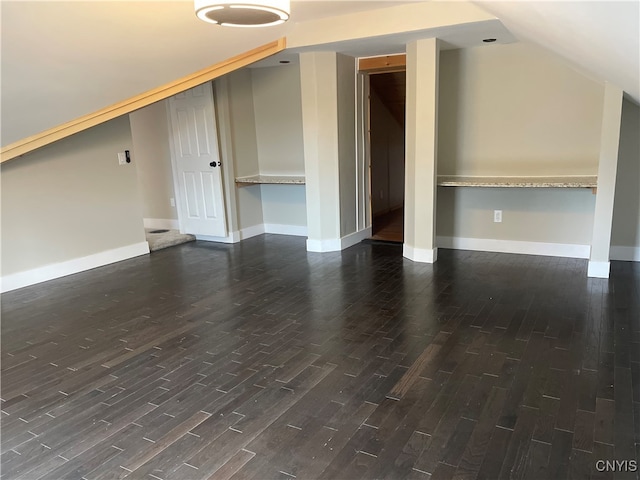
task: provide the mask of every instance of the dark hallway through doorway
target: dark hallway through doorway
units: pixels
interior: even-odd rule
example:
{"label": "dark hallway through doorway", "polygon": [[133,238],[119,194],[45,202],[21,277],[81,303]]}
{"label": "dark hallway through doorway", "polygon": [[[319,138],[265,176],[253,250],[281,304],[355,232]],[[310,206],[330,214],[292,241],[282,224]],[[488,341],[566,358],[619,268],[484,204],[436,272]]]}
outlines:
{"label": "dark hallway through doorway", "polygon": [[370,123],[371,202],[373,239],[403,243],[404,190],[405,126],[406,75],[404,71],[396,72],[371,74],[369,78],[370,82],[370,95],[369,99]]}

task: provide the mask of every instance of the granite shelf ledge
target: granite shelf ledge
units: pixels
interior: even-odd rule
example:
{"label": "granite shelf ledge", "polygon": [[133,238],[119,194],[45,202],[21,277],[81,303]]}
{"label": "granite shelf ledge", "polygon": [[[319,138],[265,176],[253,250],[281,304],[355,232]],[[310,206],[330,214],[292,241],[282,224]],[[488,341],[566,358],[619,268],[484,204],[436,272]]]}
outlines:
{"label": "granite shelf ledge", "polygon": [[281,175],[251,175],[253,176],[236,177],[234,182],[240,186],[244,186],[260,184],[271,184],[294,185],[305,185],[305,176]]}
{"label": "granite shelf ledge", "polygon": [[519,177],[505,176],[496,177],[484,176],[439,175],[437,178],[437,185],[445,187],[487,187],[512,188],[597,188],[597,176],[523,176]]}

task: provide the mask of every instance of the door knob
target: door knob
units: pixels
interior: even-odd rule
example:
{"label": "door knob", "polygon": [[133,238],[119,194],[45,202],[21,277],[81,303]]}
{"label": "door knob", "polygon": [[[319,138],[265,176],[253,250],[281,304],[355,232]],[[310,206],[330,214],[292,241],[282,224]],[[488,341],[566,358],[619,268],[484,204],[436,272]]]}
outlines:
{"label": "door knob", "polygon": [[217,166],[217,162],[215,161],[209,163],[210,167],[215,167]]}

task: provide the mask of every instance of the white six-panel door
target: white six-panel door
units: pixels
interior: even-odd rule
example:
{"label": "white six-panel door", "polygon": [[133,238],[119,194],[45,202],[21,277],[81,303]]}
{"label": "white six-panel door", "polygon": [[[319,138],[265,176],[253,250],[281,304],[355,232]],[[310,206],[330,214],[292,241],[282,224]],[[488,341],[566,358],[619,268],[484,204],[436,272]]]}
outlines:
{"label": "white six-panel door", "polygon": [[181,229],[185,233],[226,238],[227,232],[221,174],[221,165],[217,139],[212,87],[209,82],[169,98],[169,107],[173,140],[174,160],[174,171],[179,198],[178,205]]}

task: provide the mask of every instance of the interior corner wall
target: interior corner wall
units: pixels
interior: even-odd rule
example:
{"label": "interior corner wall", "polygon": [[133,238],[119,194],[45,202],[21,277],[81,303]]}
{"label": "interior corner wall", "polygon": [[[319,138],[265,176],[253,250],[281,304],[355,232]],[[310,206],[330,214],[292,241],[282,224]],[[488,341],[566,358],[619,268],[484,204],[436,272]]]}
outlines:
{"label": "interior corner wall", "polygon": [[[305,175],[304,158],[300,73],[299,64],[251,69],[259,173],[269,175]],[[261,196],[262,208],[264,222],[267,227],[274,225],[280,226],[307,227],[305,188],[303,185],[286,185],[264,184],[259,187]]]}
{"label": "interior corner wall", "polygon": [[611,242],[612,248],[612,259],[640,261],[640,118],[640,107],[625,99],[623,101],[616,185]]}
{"label": "interior corner wall", "polygon": [[[485,239],[508,241],[548,243],[578,245],[589,245],[591,240],[595,202],[595,198],[590,189],[497,188],[448,187],[438,187],[437,236],[442,237]],[[493,223],[493,210],[502,210],[502,223]]]}
{"label": "interior corner wall", "polygon": [[371,199],[373,216],[380,215],[402,206],[404,202],[404,159],[405,147],[404,129],[398,122],[382,101],[373,87],[370,91],[370,143],[371,169]]}
{"label": "interior corner wall", "polygon": [[302,227],[307,227],[306,198],[305,185],[286,185],[264,184],[259,187],[261,191],[264,224],[269,225],[276,225]]}
{"label": "interior corner wall", "polygon": [[312,248],[309,243],[319,245],[318,251],[324,251],[322,246],[326,241],[336,242],[340,237],[340,197],[337,117],[338,117],[336,52],[302,52],[300,57],[301,96],[305,164],[308,234],[307,249]]}
{"label": "interior corner wall", "polygon": [[[604,86],[579,73],[550,54],[534,46],[520,43],[441,52],[438,174],[524,176],[597,175]],[[438,187],[437,236],[445,237],[578,245],[587,249],[591,242],[595,204],[595,198],[590,189],[550,189]],[[503,210],[503,223],[493,223],[493,210]]]}
{"label": "interior corner wall", "polygon": [[357,231],[356,219],[357,201],[356,188],[356,123],[355,119],[356,99],[356,58],[338,53],[336,57],[337,65],[337,95],[338,109],[337,113],[338,139],[339,182],[340,196],[340,232],[342,238]]}
{"label": "interior corner wall", "polygon": [[141,203],[135,166],[131,164],[120,166],[117,153],[133,149],[129,117],[122,116],[49,145],[28,154],[18,160],[2,163],[1,170],[2,253],[2,276],[17,274],[100,254],[134,246],[146,245]]}
{"label": "interior corner wall", "polygon": [[304,151],[302,125],[300,74],[298,65],[282,66],[250,69],[252,82],[257,152],[260,173],[264,174],[287,175],[304,175]]}
{"label": "interior corner wall", "polygon": [[[252,75],[250,69],[241,69],[228,74],[227,79],[228,84],[229,122],[227,126],[230,130],[235,174],[237,177],[255,175],[259,173],[258,151],[253,96]],[[234,185],[236,190],[238,223],[240,230],[264,224],[262,205],[261,189],[259,185],[238,188]]]}
{"label": "interior corner wall", "polygon": [[166,106],[166,101],[163,100],[129,114],[133,145],[132,160],[137,171],[144,219],[168,219],[177,221],[178,217],[176,207],[171,205],[171,198],[175,198],[171,160],[170,135]]}
{"label": "interior corner wall", "polygon": [[604,86],[583,75],[558,58],[536,46],[522,43],[442,51],[441,55],[440,76],[439,156],[438,173],[445,175],[596,175],[598,170]]}

